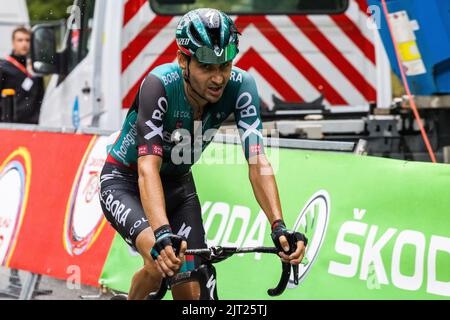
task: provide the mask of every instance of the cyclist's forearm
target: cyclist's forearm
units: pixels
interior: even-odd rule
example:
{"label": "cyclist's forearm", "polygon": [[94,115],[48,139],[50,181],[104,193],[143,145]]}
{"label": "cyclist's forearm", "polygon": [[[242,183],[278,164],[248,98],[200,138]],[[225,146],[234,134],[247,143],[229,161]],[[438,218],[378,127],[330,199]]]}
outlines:
{"label": "cyclist's forearm", "polygon": [[144,170],[140,170],[139,179],[139,185],[141,201],[146,216],[152,229],[155,230],[161,226],[169,223],[166,215],[164,193],[158,168],[148,168]]}
{"label": "cyclist's forearm", "polygon": [[249,174],[250,182],[251,182],[254,194],[257,201],[269,220],[270,224],[279,219],[282,219],[282,213],[278,190],[274,174],[270,164],[264,156],[260,156],[261,161],[258,161],[258,164],[250,165]]}

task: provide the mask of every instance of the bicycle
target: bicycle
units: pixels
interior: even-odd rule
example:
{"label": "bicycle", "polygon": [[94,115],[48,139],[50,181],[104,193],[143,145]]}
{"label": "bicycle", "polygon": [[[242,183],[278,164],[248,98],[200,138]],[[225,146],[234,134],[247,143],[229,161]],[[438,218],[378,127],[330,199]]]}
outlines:
{"label": "bicycle", "polygon": [[[191,255],[198,256],[208,263],[214,264],[225,260],[236,254],[259,253],[274,254],[278,256],[279,249],[275,247],[245,247],[243,248],[231,247],[213,246],[213,247],[201,249],[192,249],[186,250],[185,255]],[[276,287],[267,290],[267,294],[272,297],[279,296],[285,291],[292,273],[293,271],[293,280],[295,285],[298,285],[299,276],[298,278],[299,266],[297,265],[292,265],[288,263],[282,262],[282,273],[279,281]],[[168,278],[163,278],[159,290],[150,294],[146,300],[159,300],[163,299],[170,287]],[[117,295],[112,298],[112,300],[124,300],[125,296]],[[306,257],[304,257],[301,264],[307,265],[309,263]],[[200,283],[205,279],[198,279],[200,285],[205,287],[206,283]],[[207,265],[203,264],[199,269]],[[218,298],[216,295],[215,300]]]}

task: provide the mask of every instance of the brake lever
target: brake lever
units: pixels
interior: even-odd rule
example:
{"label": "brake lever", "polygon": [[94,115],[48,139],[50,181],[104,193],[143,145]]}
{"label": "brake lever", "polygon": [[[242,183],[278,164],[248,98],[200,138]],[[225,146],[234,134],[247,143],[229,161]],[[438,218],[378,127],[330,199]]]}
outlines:
{"label": "brake lever", "polygon": [[296,285],[298,285],[299,281],[299,265],[293,265],[292,267],[293,271],[294,283]]}

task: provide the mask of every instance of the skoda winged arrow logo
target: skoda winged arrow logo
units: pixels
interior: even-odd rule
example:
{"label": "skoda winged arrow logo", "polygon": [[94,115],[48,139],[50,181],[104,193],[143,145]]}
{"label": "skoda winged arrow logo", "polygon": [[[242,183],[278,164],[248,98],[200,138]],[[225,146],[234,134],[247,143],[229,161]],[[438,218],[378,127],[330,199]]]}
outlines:
{"label": "skoda winged arrow logo", "polygon": [[[328,192],[324,190],[320,190],[310,198],[298,216],[293,229],[306,235],[308,239],[308,244],[305,257],[309,262],[305,265],[299,264],[299,284],[306,278],[307,274],[313,265],[317,257],[325,238],[330,212],[330,198]],[[295,288],[296,286],[293,280],[293,273],[291,276],[288,286],[290,288]]]}

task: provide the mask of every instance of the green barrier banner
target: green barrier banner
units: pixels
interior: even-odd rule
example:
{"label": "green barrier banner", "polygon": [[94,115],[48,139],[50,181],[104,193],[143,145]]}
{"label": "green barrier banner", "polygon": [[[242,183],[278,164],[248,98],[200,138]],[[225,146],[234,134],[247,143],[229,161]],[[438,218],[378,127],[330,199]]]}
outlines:
{"label": "green barrier banner", "polygon": [[[284,294],[276,299],[450,299],[450,169],[448,165],[402,161],[346,154],[280,149],[273,148],[266,150],[275,172],[284,216],[287,226],[306,234],[309,240],[306,255],[308,262],[306,266],[301,265],[299,286],[295,286],[292,279]],[[232,145],[212,144],[193,168],[197,189],[202,206],[202,215],[209,245],[252,247],[250,246],[273,246],[270,236],[270,225],[255,199],[248,177],[248,169],[239,146]],[[220,299],[273,299],[265,292],[277,284],[281,273],[281,264],[276,256],[264,254],[237,255],[217,264],[217,286]],[[116,235],[100,281],[111,288],[127,292],[133,275],[142,265],[142,259],[131,251],[120,237]],[[225,164],[217,164],[219,158]]]}

